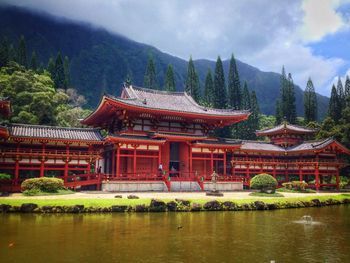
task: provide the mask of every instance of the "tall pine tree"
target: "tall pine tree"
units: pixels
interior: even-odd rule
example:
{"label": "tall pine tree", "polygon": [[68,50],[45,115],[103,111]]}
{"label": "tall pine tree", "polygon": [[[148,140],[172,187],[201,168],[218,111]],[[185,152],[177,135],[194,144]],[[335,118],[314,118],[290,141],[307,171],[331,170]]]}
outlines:
{"label": "tall pine tree", "polygon": [[51,78],[54,79],[55,75],[55,64],[53,56],[52,58],[51,56],[48,62],[47,69],[50,74],[51,74]]}
{"label": "tall pine tree", "polygon": [[340,105],[340,106],[342,110],[345,106],[346,101],[345,100],[344,90],[343,85],[341,81],[340,77],[338,77],[337,87],[336,91],[337,91],[338,98]]}
{"label": "tall pine tree", "polygon": [[144,77],[144,87],[150,89],[158,89],[159,86],[158,83],[156,75],[156,70],[154,62],[153,57],[154,56],[150,55],[149,56],[148,62]]}
{"label": "tall pine tree", "polygon": [[4,37],[1,42],[0,45],[0,67],[6,66],[9,61],[9,45],[8,41],[6,37]]}
{"label": "tall pine tree", "polygon": [[288,122],[292,124],[296,124],[297,119],[296,112],[296,103],[294,87],[293,79],[292,78],[291,73],[288,74],[288,78],[287,103],[287,108],[286,117]]}
{"label": "tall pine tree", "polygon": [[30,67],[32,70],[36,71],[38,69],[38,65],[36,53],[37,52],[33,51],[31,56]]}
{"label": "tall pine tree", "polygon": [[317,121],[317,99],[313,83],[311,79],[312,78],[309,78],[307,83],[306,88],[304,92],[304,108],[305,122],[307,123],[315,121]]}
{"label": "tall pine tree", "polygon": [[256,139],[256,136],[255,131],[259,129],[259,120],[260,110],[256,94],[256,93],[253,89],[251,96],[251,115],[249,119],[250,128],[251,132],[250,131],[249,139]]}
{"label": "tall pine tree", "polygon": [[332,87],[331,95],[330,99],[329,104],[328,114],[331,119],[336,123],[338,123],[341,117],[341,104],[338,95],[337,91],[334,85]]}
{"label": "tall pine tree", "polygon": [[199,91],[200,89],[199,84],[199,80],[193,61],[191,56],[188,65],[188,67],[187,76],[185,84],[185,90],[188,94],[192,96],[193,99],[197,102],[199,102],[200,96]]}
{"label": "tall pine tree", "polygon": [[56,88],[64,88],[65,76],[64,71],[64,67],[62,57],[60,52],[58,52],[55,62],[54,79],[54,81]]}
{"label": "tall pine tree", "polygon": [[164,89],[167,91],[175,92],[176,90],[175,78],[174,75],[173,66],[169,64],[167,68],[166,74],[165,85]]}
{"label": "tall pine tree", "polygon": [[243,88],[241,108],[244,110],[250,110],[251,106],[251,100],[248,88],[247,82],[245,80]]}
{"label": "tall pine tree", "polygon": [[69,58],[66,56],[65,55],[64,62],[64,89],[67,90],[70,84],[70,73],[69,62]]}
{"label": "tall pine tree", "polygon": [[214,93],[214,86],[213,82],[212,73],[210,69],[211,68],[209,68],[207,73],[205,81],[204,96],[204,102],[208,105],[213,105]]}
{"label": "tall pine tree", "polygon": [[347,99],[350,95],[350,80],[349,76],[346,76],[345,87],[344,94],[346,98]]}
{"label": "tall pine tree", "polygon": [[283,113],[282,107],[280,99],[277,99],[276,101],[276,105],[275,120],[276,118],[275,124],[277,125],[281,124],[284,118]]}
{"label": "tall pine tree", "polygon": [[235,109],[241,109],[242,98],[240,82],[239,76],[237,68],[236,61],[233,54],[232,55],[230,61],[229,71],[228,78],[228,90],[229,100],[228,102],[229,106]]}
{"label": "tall pine tree", "polygon": [[227,93],[225,83],[225,79],[224,75],[223,66],[220,56],[219,56],[216,63],[214,78],[214,93],[213,106],[216,108],[223,109],[227,107]]}
{"label": "tall pine tree", "polygon": [[26,46],[24,37],[23,34],[20,38],[17,51],[17,59],[16,61],[21,65],[27,67],[27,59]]}

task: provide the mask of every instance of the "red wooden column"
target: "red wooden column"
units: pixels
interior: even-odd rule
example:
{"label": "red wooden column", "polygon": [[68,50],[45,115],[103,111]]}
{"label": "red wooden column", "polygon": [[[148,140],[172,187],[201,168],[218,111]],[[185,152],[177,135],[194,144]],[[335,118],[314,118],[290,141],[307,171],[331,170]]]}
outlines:
{"label": "red wooden column", "polygon": [[110,177],[116,176],[115,171],[115,151],[113,147],[112,150],[110,152],[111,167],[108,168],[110,168],[109,171],[110,174],[107,176],[112,176]]}
{"label": "red wooden column", "polygon": [[64,173],[64,182],[67,182],[68,177],[69,159],[69,145],[67,142],[66,147],[66,156],[65,160]]}
{"label": "red wooden column", "polygon": [[14,176],[15,174],[14,180],[15,178],[15,185],[19,184],[18,183],[19,177],[19,148],[20,146],[18,141],[16,149],[15,168],[15,172]]}
{"label": "red wooden column", "polygon": [[211,175],[214,171],[214,166],[213,155],[213,151],[211,148],[210,152],[211,150],[210,157],[210,167]]}
{"label": "red wooden column", "polygon": [[224,175],[225,177],[227,173],[226,172],[226,149],[224,149],[224,153],[222,154],[224,154],[223,161],[224,171]]}
{"label": "red wooden column", "polygon": [[118,176],[120,175],[120,147],[121,146],[117,145],[116,153],[115,156],[116,154],[115,158],[116,160],[115,175]]}
{"label": "red wooden column", "polygon": [[338,191],[340,188],[340,183],[339,170],[339,166],[337,166],[336,169],[336,187]]}
{"label": "red wooden column", "polygon": [[274,164],[273,167],[273,177],[276,178],[276,164]]}
{"label": "red wooden column", "polygon": [[231,175],[234,176],[235,176],[235,167],[234,158],[234,154],[232,150],[231,166]]}
{"label": "red wooden column", "polygon": [[136,160],[137,161],[136,157],[137,159],[136,149],[136,145],[133,151],[133,172],[135,176],[136,174],[136,162],[137,164]]}
{"label": "red wooden column", "polygon": [[301,183],[303,180],[302,170],[302,166],[301,165],[297,166],[299,167],[299,179]]}
{"label": "red wooden column", "polygon": [[15,169],[14,180],[16,186],[18,184],[19,176],[19,161],[18,157],[16,157],[15,164]]}
{"label": "red wooden column", "polygon": [[319,190],[320,186],[319,170],[319,159],[318,154],[316,154],[316,158],[315,171],[315,184],[316,190]]}
{"label": "red wooden column", "polygon": [[190,144],[189,149],[189,159],[190,157],[189,162],[189,170],[190,176],[192,176],[192,172],[193,168],[191,167],[193,167],[192,160],[192,147]]}
{"label": "red wooden column", "polygon": [[91,155],[91,147],[93,146],[89,145],[88,150],[89,156],[87,168],[86,173],[89,174],[91,173],[91,164],[92,160]]}
{"label": "red wooden column", "polygon": [[45,155],[45,143],[43,143],[42,146],[42,156],[40,162],[41,160],[40,167],[40,177],[43,177],[44,175],[44,171]]}

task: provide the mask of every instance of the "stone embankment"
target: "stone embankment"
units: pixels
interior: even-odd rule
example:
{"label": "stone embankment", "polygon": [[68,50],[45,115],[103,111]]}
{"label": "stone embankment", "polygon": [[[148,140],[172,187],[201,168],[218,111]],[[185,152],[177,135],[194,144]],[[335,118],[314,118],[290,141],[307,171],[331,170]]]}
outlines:
{"label": "stone embankment", "polygon": [[340,200],[330,198],[326,200],[314,199],[307,201],[287,201],[272,203],[266,203],[263,201],[256,201],[244,203],[236,203],[232,201],[225,201],[221,202],[216,200],[209,201],[203,204],[192,202],[188,200],[176,199],[173,201],[166,202],[156,199],[152,199],[149,205],[142,204],[133,206],[123,205],[115,205],[108,207],[100,207],[96,206],[92,207],[87,207],[83,205],[59,206],[39,206],[34,203],[24,203],[20,206],[13,206],[5,204],[0,204],[0,212],[5,213],[92,213],[135,212],[189,212],[212,211],[243,211],[266,210],[270,210],[294,208],[319,207],[334,205],[350,204],[350,199],[347,198]]}

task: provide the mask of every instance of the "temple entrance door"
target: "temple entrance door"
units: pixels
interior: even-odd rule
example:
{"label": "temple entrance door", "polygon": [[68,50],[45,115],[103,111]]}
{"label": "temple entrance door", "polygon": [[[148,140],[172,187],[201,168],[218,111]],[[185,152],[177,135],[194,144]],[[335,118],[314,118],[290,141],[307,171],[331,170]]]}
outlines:
{"label": "temple entrance door", "polygon": [[172,177],[179,177],[180,173],[180,166],[179,149],[180,143],[178,142],[171,142],[170,145],[170,153],[169,172],[169,176]]}

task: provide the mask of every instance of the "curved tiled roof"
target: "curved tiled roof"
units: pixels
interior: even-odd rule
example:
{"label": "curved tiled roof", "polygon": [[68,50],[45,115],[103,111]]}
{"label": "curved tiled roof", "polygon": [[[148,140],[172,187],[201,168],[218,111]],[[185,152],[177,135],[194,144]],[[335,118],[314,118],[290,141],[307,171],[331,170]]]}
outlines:
{"label": "curved tiled roof", "polygon": [[266,142],[254,141],[243,141],[242,143],[241,150],[256,150],[269,151],[280,152],[284,152],[285,150],[285,149],[277,145],[270,143]]}
{"label": "curved tiled roof", "polygon": [[256,134],[259,135],[263,135],[276,134],[281,133],[287,131],[304,134],[311,134],[317,132],[317,130],[299,126],[286,123],[282,123],[284,124],[281,124],[272,128],[261,130],[256,131]]}
{"label": "curved tiled roof", "polygon": [[16,137],[27,138],[25,137],[34,138],[40,138],[59,139],[63,140],[84,141],[102,141],[103,138],[99,130],[90,128],[72,128],[52,126],[31,125],[25,124],[11,124],[7,126],[11,137]]}
{"label": "curved tiled roof", "polygon": [[117,97],[109,95],[106,97],[132,105],[146,108],[159,109],[181,112],[197,113],[209,115],[225,115],[230,116],[235,115],[246,115],[250,112],[246,110],[239,111],[231,109],[217,109],[204,107],[196,103],[191,96],[190,96],[185,92],[172,92],[148,89],[144,88],[137,87],[131,85],[125,86],[121,97]]}

